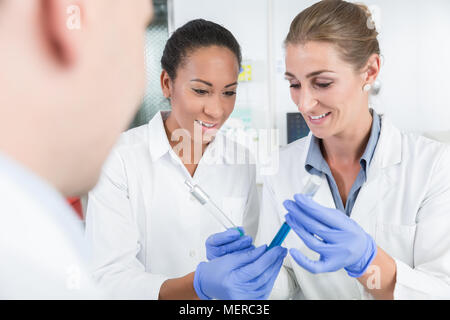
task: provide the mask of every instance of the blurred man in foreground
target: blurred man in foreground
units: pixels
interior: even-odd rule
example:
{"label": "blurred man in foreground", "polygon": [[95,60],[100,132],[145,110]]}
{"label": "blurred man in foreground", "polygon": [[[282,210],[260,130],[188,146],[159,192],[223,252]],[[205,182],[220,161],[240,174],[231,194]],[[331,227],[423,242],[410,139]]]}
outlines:
{"label": "blurred man in foreground", "polygon": [[32,0],[0,0],[0,204],[0,299],[55,299],[102,298],[101,294],[91,282],[85,266],[87,257],[82,230],[75,214],[66,203],[63,196],[75,196],[87,193],[96,184],[102,165],[120,133],[126,129],[137,109],[144,90],[144,33],[152,15],[152,2],[148,0]]}

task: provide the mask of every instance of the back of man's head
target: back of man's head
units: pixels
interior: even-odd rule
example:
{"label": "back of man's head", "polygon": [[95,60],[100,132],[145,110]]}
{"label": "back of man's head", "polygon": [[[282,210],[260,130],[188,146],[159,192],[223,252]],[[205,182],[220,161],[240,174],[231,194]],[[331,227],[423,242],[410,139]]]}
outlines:
{"label": "back of man's head", "polygon": [[0,0],[0,152],[24,165],[49,182],[66,195],[84,194],[96,184],[102,165],[119,134],[126,128],[136,111],[144,90],[144,33],[152,12],[151,0]]}

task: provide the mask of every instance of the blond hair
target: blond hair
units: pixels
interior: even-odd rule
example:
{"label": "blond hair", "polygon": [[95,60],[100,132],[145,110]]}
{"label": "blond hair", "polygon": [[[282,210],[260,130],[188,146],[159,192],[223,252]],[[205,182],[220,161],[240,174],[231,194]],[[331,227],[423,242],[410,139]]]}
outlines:
{"label": "blond hair", "polygon": [[290,29],[285,41],[285,45],[294,44],[304,44],[310,41],[319,41],[328,42],[336,45],[340,52],[343,60],[353,65],[356,71],[363,68],[372,54],[380,54],[380,49],[377,37],[378,33],[375,27],[370,11],[366,5],[362,4],[355,4],[340,0],[323,0],[306,9],[296,16],[291,24]]}

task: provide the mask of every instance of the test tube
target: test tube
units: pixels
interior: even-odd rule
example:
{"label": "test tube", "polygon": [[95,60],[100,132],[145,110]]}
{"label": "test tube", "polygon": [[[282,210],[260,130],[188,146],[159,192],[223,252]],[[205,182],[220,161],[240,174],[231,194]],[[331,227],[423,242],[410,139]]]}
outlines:
{"label": "test tube", "polygon": [[[318,190],[320,186],[321,181],[321,177],[312,174],[305,186],[302,193],[312,198]],[[267,250],[269,250],[276,246],[280,246],[283,242],[291,229],[289,225],[285,222],[284,222],[268,247]]]}
{"label": "test tube", "polygon": [[189,189],[189,191],[194,198],[210,212],[215,219],[226,229],[234,228],[238,230],[243,237],[243,233],[228,217],[211,199],[206,192],[197,185],[195,185],[188,180],[185,180],[185,184]]}

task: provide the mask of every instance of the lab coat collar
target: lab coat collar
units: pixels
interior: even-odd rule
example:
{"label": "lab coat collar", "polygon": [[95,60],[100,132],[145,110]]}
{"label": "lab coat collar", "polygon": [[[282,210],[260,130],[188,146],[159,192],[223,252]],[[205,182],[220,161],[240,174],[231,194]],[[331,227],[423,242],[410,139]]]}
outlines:
{"label": "lab coat collar", "polygon": [[[331,175],[331,171],[322,154],[320,144],[320,139],[312,135],[307,155],[305,165],[306,170],[311,173],[311,171],[316,172],[323,173]],[[371,108],[371,113],[373,118],[371,128],[370,137],[364,152],[360,159],[360,164],[364,174],[365,178],[367,174],[367,170],[370,165],[376,146],[378,142],[380,131],[380,118],[378,114]]]}
{"label": "lab coat collar", "polygon": [[381,129],[379,141],[377,145],[372,163],[368,171],[367,181],[361,189],[352,211],[351,217],[363,227],[369,233],[374,234],[375,219],[380,205],[387,196],[395,189],[396,181],[390,175],[389,170],[385,170],[392,166],[399,164],[402,160],[402,137],[401,133],[390,121],[385,115],[381,115]]}
{"label": "lab coat collar", "polygon": [[[313,198],[316,202],[326,207],[336,209],[334,201],[328,182],[326,175],[322,173],[321,178],[321,183],[319,188]],[[308,155],[308,151],[312,147],[310,143],[314,143],[312,132],[310,131],[306,139],[306,143],[304,144],[299,141],[294,143],[300,150],[298,154],[301,154],[301,159],[299,159],[302,164],[306,174],[310,174],[306,169],[305,165],[307,160]],[[306,185],[306,179],[305,182]]]}
{"label": "lab coat collar", "polygon": [[160,111],[152,118],[148,124],[148,134],[149,148],[152,160],[154,162],[156,161],[166,154],[171,150],[171,147],[165,130],[163,121],[167,118],[171,111]]}
{"label": "lab coat collar", "polygon": [[[380,185],[383,185],[383,194],[381,198],[390,191],[393,184],[387,176],[380,174],[383,169],[400,163],[402,159],[402,139],[401,132],[394,126],[386,115],[380,114],[381,126],[380,136],[373,157],[372,161],[367,174],[367,180],[359,195],[352,212],[352,218],[360,216],[361,207],[361,203],[364,203],[365,211],[373,212],[377,205],[377,201],[378,197],[373,197],[373,191],[378,189]],[[321,185],[313,199],[326,207],[335,208],[334,201],[326,178],[323,174]],[[300,163],[305,164],[310,144],[313,143],[312,134],[310,131],[305,144],[297,144],[297,147],[302,148],[302,158]]]}
{"label": "lab coat collar", "polygon": [[[166,154],[170,153],[173,158],[177,161],[179,160],[175,153],[173,152],[165,130],[163,121],[170,115],[170,111],[160,111],[151,119],[148,125],[149,143],[150,153],[153,161],[157,161]],[[228,141],[223,133],[219,131],[216,135],[213,141],[209,144],[202,157],[201,161],[208,161],[208,163],[221,164],[221,163],[232,164],[235,162],[234,145]]]}
{"label": "lab coat collar", "polygon": [[[381,168],[385,168],[400,163],[402,159],[402,138],[400,130],[395,127],[391,122],[389,117],[383,114],[379,114],[381,127],[380,135],[375,149],[370,167]],[[306,147],[303,151],[308,151],[311,147],[311,143],[314,143],[312,133],[310,132],[307,138]],[[308,152],[302,152],[303,156],[301,163],[306,163]],[[300,143],[298,146],[301,147]]]}
{"label": "lab coat collar", "polygon": [[395,127],[391,122],[389,118],[385,115],[381,114],[380,116],[381,120],[381,129],[380,136],[375,152],[374,156],[373,161],[377,166],[381,168],[385,168],[400,163],[402,159],[402,138],[400,130]]}

